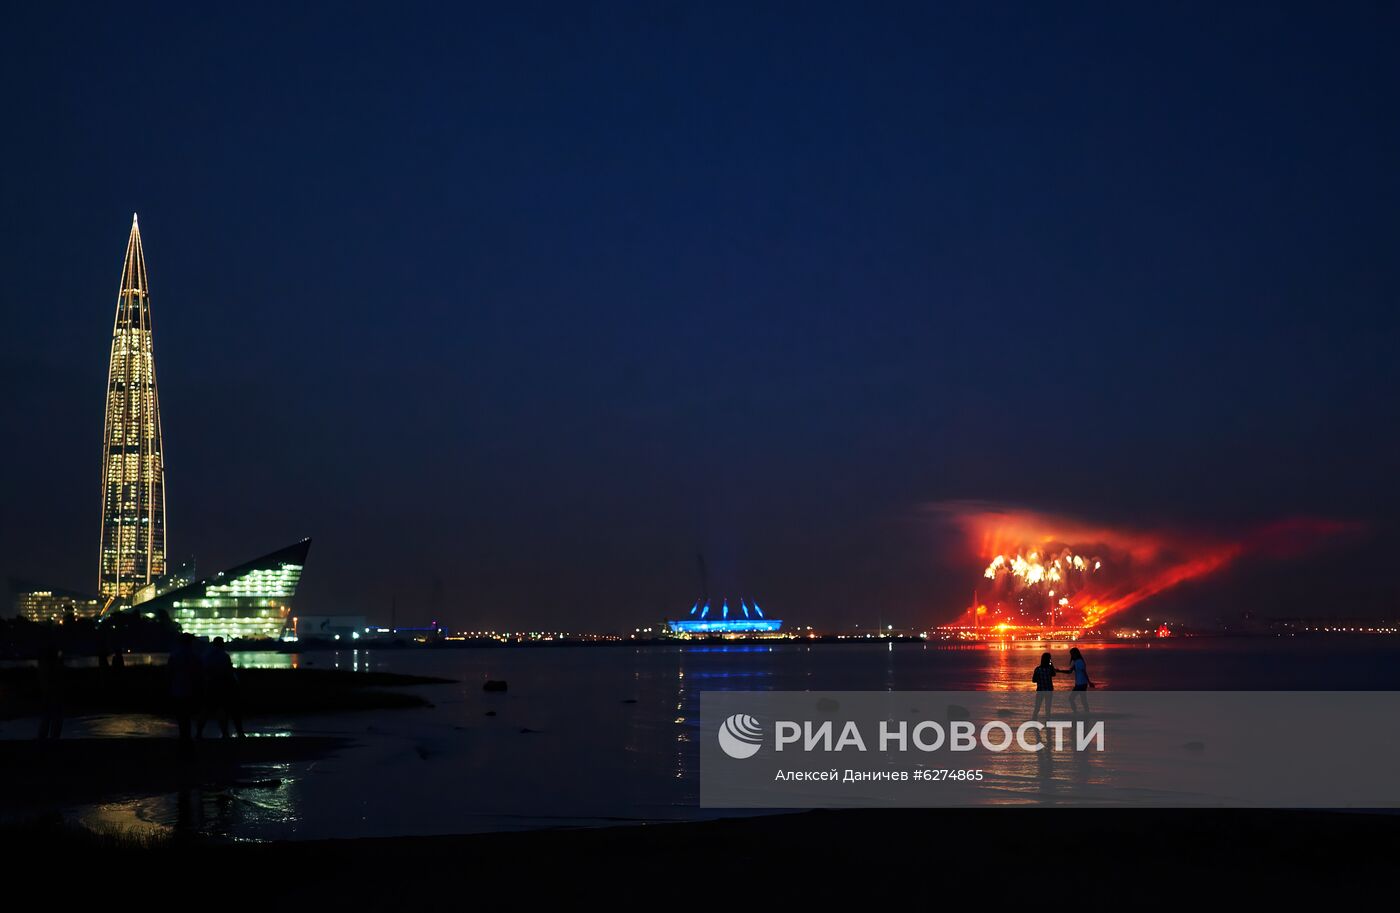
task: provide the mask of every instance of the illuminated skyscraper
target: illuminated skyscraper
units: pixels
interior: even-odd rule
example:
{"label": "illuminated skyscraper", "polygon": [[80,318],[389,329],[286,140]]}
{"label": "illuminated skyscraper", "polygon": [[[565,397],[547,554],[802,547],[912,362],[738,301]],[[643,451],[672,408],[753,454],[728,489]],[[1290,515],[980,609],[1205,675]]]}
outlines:
{"label": "illuminated skyscraper", "polygon": [[165,488],[162,438],[152,340],[152,321],[146,265],[137,219],[134,213],[117,302],[110,356],[103,441],[99,593],[105,598],[125,598],[166,572]]}

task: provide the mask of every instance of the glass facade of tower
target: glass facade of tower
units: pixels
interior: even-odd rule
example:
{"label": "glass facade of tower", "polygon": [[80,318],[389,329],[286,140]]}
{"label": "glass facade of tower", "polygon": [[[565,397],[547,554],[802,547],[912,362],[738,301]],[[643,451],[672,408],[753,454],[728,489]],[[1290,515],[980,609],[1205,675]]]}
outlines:
{"label": "glass facade of tower", "polygon": [[153,351],[151,308],[145,259],[138,224],[133,216],[116,309],[110,354],[103,441],[99,592],[102,597],[124,600],[166,572],[165,488],[162,438]]}
{"label": "glass facade of tower", "polygon": [[280,637],[288,626],[292,604],[310,546],[310,539],[305,540],[254,560],[162,594],[135,607],[142,615],[153,616],[163,611],[185,632],[200,637],[223,637],[227,640],[274,639]]}

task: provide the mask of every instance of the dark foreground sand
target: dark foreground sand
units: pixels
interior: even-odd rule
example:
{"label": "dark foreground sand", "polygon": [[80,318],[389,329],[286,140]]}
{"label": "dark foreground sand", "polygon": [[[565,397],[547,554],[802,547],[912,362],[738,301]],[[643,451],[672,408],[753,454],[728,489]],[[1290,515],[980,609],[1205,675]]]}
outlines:
{"label": "dark foreground sand", "polygon": [[68,887],[81,892],[95,885],[137,885],[157,891],[228,891],[255,910],[335,902],[406,909],[432,904],[530,909],[565,904],[573,907],[706,906],[747,909],[761,896],[766,904],[858,902],[861,908],[962,905],[1039,906],[1075,910],[1129,910],[1168,902],[1198,908],[1234,902],[1220,892],[1243,894],[1251,904],[1283,900],[1297,904],[1323,890],[1346,908],[1365,886],[1393,883],[1400,816],[1343,812],[970,809],[956,810],[811,812],[719,821],[448,837],[242,844],[180,839],[143,847],[41,823],[7,830],[0,851],[16,872],[36,859],[82,859],[83,884]]}

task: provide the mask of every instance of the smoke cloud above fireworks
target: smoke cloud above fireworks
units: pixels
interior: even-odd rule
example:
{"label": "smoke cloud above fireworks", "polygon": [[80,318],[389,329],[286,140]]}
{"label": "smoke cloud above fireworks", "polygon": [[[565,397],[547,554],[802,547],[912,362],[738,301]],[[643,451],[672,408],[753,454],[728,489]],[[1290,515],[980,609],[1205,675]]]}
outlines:
{"label": "smoke cloud above fireworks", "polygon": [[979,501],[951,501],[932,505],[933,512],[961,532],[968,553],[964,557],[982,562],[982,575],[968,583],[977,590],[973,606],[963,610],[959,623],[1026,625],[1083,629],[1099,627],[1116,614],[1140,604],[1180,584],[1214,575],[1246,555],[1275,560],[1303,557],[1340,536],[1360,531],[1359,523],[1324,518],[1296,517],[1259,525],[1232,536],[1173,528],[1147,529],[1111,525],[1024,508]]}

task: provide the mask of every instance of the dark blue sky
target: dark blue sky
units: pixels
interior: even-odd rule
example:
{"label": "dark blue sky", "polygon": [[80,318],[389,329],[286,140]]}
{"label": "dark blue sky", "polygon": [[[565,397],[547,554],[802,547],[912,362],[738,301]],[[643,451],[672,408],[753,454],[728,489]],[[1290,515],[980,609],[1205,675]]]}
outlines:
{"label": "dark blue sky", "polygon": [[715,591],[744,592],[795,623],[938,622],[964,601],[974,577],[921,506],[952,498],[984,498],[1113,522],[1228,532],[1298,513],[1362,520],[1372,532],[1346,552],[1177,594],[1179,608],[1394,612],[1399,459],[1400,77],[1397,7],[1091,4],[404,5],[189,8],[23,6],[10,11],[0,49],[7,126],[0,197],[5,309],[0,420],[8,433],[0,501],[0,572],[95,588],[103,382],[120,261],[132,210],[139,211],[152,283],[168,474],[170,551],[211,569],[312,534],[303,608],[384,613],[396,593],[402,622],[439,614],[454,625],[613,627],[651,621],[695,598],[697,549],[708,555]]}

